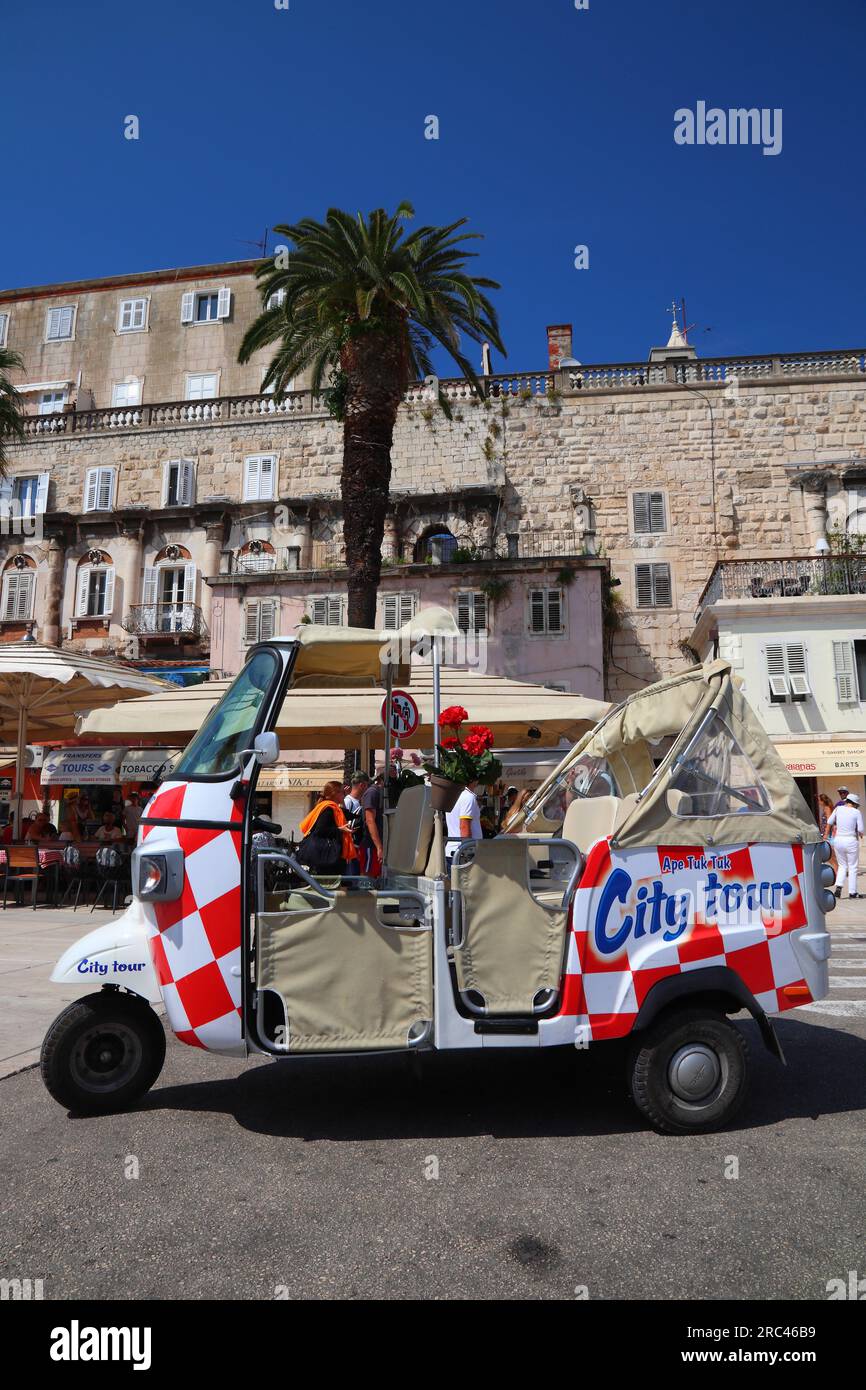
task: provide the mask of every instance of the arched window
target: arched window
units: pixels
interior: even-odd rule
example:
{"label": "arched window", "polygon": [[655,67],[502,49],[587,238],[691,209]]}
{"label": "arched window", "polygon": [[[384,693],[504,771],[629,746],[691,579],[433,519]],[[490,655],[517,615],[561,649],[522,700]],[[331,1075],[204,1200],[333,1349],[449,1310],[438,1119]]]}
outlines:
{"label": "arched window", "polygon": [[3,571],[2,594],[0,598],[0,619],[4,622],[27,622],[33,618],[36,583],[36,564],[32,558],[23,554],[18,554],[8,561]]}
{"label": "arched window", "polygon": [[414,550],[414,560],[419,563],[447,563],[453,556],[458,547],[458,541],[446,526],[430,526],[424,531],[416,543]]}
{"label": "arched window", "polygon": [[197,590],[197,566],[192,562],[189,550],[181,545],[171,543],[158,552],[152,565],[145,567],[142,600],[147,612],[145,617],[148,632],[190,632],[195,627],[194,612]]}
{"label": "arched window", "polygon": [[109,618],[113,614],[115,570],[110,553],[93,547],[82,557],[77,567],[74,618]]}
{"label": "arched window", "polygon": [[235,563],[235,568],[238,573],[255,573],[272,571],[276,569],[277,557],[274,547],[270,542],[256,539],[246,543],[236,552]]}

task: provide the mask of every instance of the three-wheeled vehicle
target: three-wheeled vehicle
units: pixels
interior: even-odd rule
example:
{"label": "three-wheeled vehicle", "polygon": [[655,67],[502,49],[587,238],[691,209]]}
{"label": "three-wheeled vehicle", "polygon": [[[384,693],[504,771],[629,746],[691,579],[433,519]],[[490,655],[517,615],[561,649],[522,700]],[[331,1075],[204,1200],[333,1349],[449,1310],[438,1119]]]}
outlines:
{"label": "three-wheeled vehicle", "polygon": [[[369,632],[308,626],[296,638],[260,643],[144,810],[132,863],[133,902],[121,918],[84,938],[64,954],[51,976],[56,982],[91,980],[102,988],[67,1007],[51,1027],[43,1045],[42,1073],[51,1095],[74,1112],[94,1114],[128,1106],[157,1081],[166,1039],[153,1005],[163,1002],[170,1027],[183,1043],[220,1053],[281,1056],[462,1049],[572,1047],[628,1038],[628,1084],[636,1106],[654,1127],[669,1134],[708,1131],[729,1122],[743,1099],[747,1070],[746,1037],[729,1015],[750,1012],[768,1049],[783,1061],[771,1016],[826,995],[830,945],[824,914],[834,906],[827,855],[811,813],[723,661],[695,667],[631,695],[581,738],[527,804],[518,832],[462,844],[448,863],[443,824],[428,784],[406,788],[386,817],[386,856],[380,879],[317,880],[287,849],[255,847],[254,795],[259,769],[278,758],[277,722],[288,690],[308,684],[389,685],[396,670],[406,680],[405,645]],[[439,640],[435,633],[426,642],[432,650],[435,719]]]}

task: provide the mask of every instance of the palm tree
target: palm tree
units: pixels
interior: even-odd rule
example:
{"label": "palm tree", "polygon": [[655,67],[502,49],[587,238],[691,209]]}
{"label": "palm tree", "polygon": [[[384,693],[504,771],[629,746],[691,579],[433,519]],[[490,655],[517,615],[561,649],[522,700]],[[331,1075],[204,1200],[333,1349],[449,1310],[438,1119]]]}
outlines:
{"label": "palm tree", "polygon": [[23,367],[23,361],[19,354],[0,348],[0,477],[6,477],[6,444],[8,440],[21,441],[24,437],[23,417],[23,401],[19,393],[8,377],[9,370]]}
{"label": "palm tree", "polygon": [[[488,340],[503,353],[496,313],[483,290],[500,288],[496,282],[468,274],[465,262],[474,255],[464,244],[479,235],[463,232],[467,218],[442,227],[422,226],[407,235],[403,223],[415,214],[405,201],[390,216],[383,208],[354,217],[339,209],[329,209],[324,223],[309,219],[273,229],[293,249],[263,263],[257,270],[264,309],[244,336],[239,355],[241,363],[266,346],[277,345],[262,384],[279,398],[295,375],[310,369],[312,392],[322,391],[329,410],[343,425],[342,498],[345,552],[348,575],[348,620],[351,625],[373,628],[381,569],[381,551],[390,486],[393,431],[399,407],[410,382],[432,375],[431,353],[434,343],[443,347],[474,387],[480,390],[474,370],[461,351],[461,334],[476,342]],[[440,391],[439,402],[449,419],[449,404]]]}

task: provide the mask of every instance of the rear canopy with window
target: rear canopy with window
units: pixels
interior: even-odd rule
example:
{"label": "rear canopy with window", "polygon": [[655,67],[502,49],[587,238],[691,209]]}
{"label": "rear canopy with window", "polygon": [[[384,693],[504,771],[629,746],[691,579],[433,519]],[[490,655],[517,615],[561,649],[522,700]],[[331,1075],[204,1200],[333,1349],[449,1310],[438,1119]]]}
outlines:
{"label": "rear canopy with window", "polygon": [[[569,767],[583,757],[603,758],[615,774],[620,793],[638,792],[636,803],[614,834],[612,844],[621,847],[668,845],[698,846],[750,843],[816,842],[821,837],[813,817],[788,770],[733,679],[729,663],[716,661],[650,686],[630,696],[581,741],[529,801],[527,821],[532,829],[532,809],[542,806]],[[651,748],[671,738],[673,743],[654,772]]]}

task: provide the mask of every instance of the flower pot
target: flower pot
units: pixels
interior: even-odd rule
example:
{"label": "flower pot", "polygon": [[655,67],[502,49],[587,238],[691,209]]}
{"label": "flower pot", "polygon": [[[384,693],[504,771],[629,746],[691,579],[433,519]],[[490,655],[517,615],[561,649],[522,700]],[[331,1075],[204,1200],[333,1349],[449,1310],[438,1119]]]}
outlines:
{"label": "flower pot", "polygon": [[439,774],[430,773],[430,783],[432,795],[432,806],[434,811],[448,812],[453,809],[463,789],[463,785],[453,781]]}

